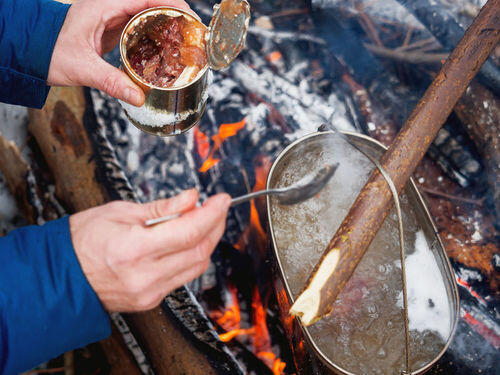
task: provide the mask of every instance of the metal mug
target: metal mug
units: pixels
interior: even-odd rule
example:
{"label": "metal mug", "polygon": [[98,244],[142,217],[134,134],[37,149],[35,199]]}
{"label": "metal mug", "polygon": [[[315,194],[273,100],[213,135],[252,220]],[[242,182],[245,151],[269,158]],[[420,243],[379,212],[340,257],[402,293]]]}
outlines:
{"label": "metal mug", "polygon": [[[143,106],[138,107],[119,101],[131,123],[141,130],[159,136],[166,136],[177,135],[187,131],[199,121],[205,110],[208,96],[207,91],[209,68],[217,70],[227,67],[243,48],[249,23],[250,13],[249,6],[246,0],[223,0],[220,5],[215,5],[212,19],[208,28],[199,19],[183,10],[173,7],[164,6],[147,9],[134,16],[125,27],[122,33],[120,41],[120,52],[123,69],[127,74],[145,93],[145,102]],[[200,71],[194,79],[182,86],[165,88],[152,85],[140,77],[132,68],[127,57],[127,43],[136,26],[148,17],[157,14],[164,14],[175,17],[182,16],[200,23],[206,30],[205,34],[207,58],[207,64]]]}
{"label": "metal mug", "polygon": [[132,68],[127,57],[127,44],[129,37],[137,25],[146,18],[160,13],[176,16],[180,15],[192,19],[196,19],[183,10],[171,7],[159,7],[146,10],[133,17],[126,26],[122,34],[120,44],[120,52],[123,69],[127,74],[145,93],[145,102],[143,106],[136,107],[127,103],[120,102],[131,123],[141,130],[154,135],[165,136],[180,134],[188,130],[198,122],[205,110],[207,97],[207,77],[209,69],[208,64],[200,71],[194,80],[181,87],[167,88],[155,86],[142,79]]}

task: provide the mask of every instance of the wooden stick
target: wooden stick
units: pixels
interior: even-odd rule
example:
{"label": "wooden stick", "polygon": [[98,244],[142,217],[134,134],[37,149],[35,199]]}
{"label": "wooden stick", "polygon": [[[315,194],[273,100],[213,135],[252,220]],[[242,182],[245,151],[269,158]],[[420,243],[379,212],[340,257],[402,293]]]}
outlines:
{"label": "wooden stick", "polygon": [[[489,0],[449,57],[421,99],[389,149],[381,159],[381,164],[392,180],[398,191],[402,190],[456,103],[490,53],[500,40],[500,0]],[[384,178],[377,168],[371,176],[329,244],[308,280],[302,292],[290,310],[291,314],[300,317],[302,322],[306,325],[313,323],[331,312],[333,304],[342,289],[352,274],[392,207],[392,195]]]}
{"label": "wooden stick", "polygon": [[389,48],[381,47],[371,44],[365,44],[365,46],[368,50],[376,55],[381,57],[388,58],[398,61],[415,64],[439,64],[443,61],[448,57],[448,53],[425,53],[417,50],[409,51],[410,52],[394,50]]}

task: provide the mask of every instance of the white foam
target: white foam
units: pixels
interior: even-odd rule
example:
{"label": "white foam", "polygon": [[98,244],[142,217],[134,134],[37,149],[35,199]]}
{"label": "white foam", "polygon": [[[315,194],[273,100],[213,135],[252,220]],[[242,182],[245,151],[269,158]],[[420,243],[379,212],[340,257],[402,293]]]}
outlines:
{"label": "white foam", "polygon": [[[436,331],[445,342],[448,338],[451,330],[451,323],[450,319],[451,313],[444,282],[442,276],[435,259],[429,247],[423,231],[416,232],[415,248],[415,252],[406,257],[407,293],[408,293],[409,323],[411,330],[423,331],[427,330]],[[402,292],[398,296],[398,306],[403,307]],[[395,264],[400,268],[400,261]]]}

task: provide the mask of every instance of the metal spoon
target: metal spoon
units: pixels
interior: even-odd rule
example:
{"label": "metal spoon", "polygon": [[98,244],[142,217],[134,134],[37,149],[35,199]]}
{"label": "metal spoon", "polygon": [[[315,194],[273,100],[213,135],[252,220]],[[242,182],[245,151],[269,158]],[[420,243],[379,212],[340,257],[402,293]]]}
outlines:
{"label": "metal spoon", "polygon": [[[328,165],[320,169],[314,176],[308,175],[292,185],[287,187],[263,190],[251,193],[238,197],[232,199],[231,206],[234,206],[247,201],[251,199],[265,195],[276,195],[279,203],[285,205],[295,204],[306,200],[312,197],[321,191],[336,171],[339,164],[337,163],[332,165]],[[145,225],[149,226],[174,219],[180,217],[182,213],[178,213],[145,221]]]}

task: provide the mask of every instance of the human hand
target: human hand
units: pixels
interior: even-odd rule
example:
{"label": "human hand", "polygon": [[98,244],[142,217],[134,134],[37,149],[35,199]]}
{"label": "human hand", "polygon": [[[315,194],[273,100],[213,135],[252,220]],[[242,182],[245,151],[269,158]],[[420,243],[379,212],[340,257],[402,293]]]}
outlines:
{"label": "human hand", "polygon": [[[145,204],[118,201],[77,213],[70,217],[70,231],[75,252],[85,275],[106,309],[110,311],[137,311],[148,310],[158,305],[169,292],[200,275],[208,267],[211,254],[224,232],[227,212],[231,202],[230,197],[226,194],[219,194],[210,198],[200,207],[195,207],[198,197],[197,190],[188,190],[174,197]],[[184,213],[180,218],[151,227],[147,227],[143,224],[147,219],[178,213]]]}
{"label": "human hand", "polygon": [[144,92],[122,71],[105,62],[101,57],[105,53],[113,49],[119,41],[122,30],[132,16],[147,8],[158,6],[172,6],[192,12],[188,4],[183,0],[80,0],[74,2],[69,9],[55,45],[48,72],[47,84],[58,86],[90,86],[106,92],[110,95],[136,106],[141,106],[145,99]]}

